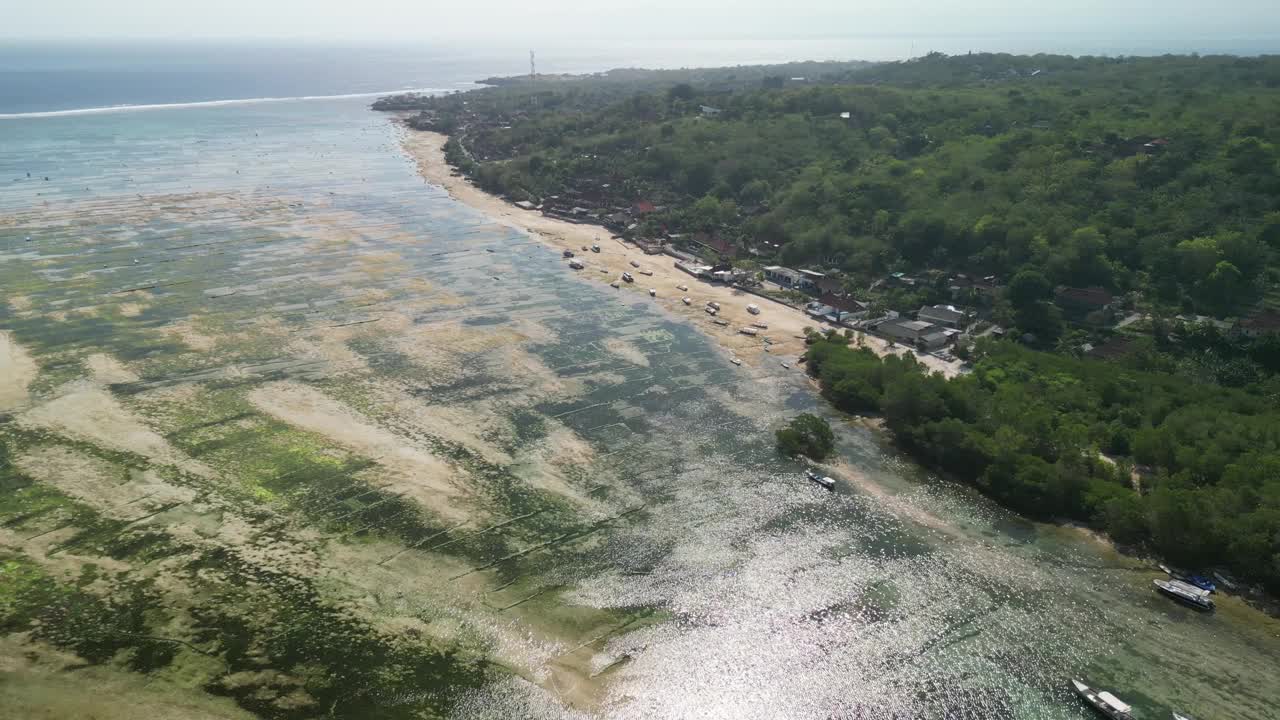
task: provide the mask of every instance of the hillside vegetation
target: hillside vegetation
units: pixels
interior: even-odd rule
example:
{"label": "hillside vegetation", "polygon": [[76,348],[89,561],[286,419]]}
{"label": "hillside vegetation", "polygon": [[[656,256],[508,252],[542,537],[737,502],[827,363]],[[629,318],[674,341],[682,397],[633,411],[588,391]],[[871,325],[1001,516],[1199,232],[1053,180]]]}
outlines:
{"label": "hillside vegetation", "polygon": [[1276,252],[1280,247],[1280,127],[1280,58],[1180,57],[1110,59],[1096,58],[933,55],[913,62],[829,69],[796,82],[777,74],[734,85],[686,83],[609,92],[561,82],[540,93],[506,87],[425,100],[418,126],[456,133],[452,159],[486,188],[518,199],[540,199],[576,188],[604,189],[601,205],[625,207],[640,199],[664,206],[637,228],[640,234],[705,231],[787,263],[842,269],[860,283],[888,271],[938,268],[1007,275],[1028,264],[1043,269],[1052,283],[1140,292],[1171,309],[1226,315],[1253,306],[1276,279]]}

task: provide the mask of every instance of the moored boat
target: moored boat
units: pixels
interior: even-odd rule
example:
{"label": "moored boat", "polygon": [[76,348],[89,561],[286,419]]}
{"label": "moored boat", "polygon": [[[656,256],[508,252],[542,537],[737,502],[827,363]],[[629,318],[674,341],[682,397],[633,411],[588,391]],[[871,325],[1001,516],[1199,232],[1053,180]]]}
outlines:
{"label": "moored boat", "polygon": [[735,358],[731,358],[730,362],[736,366],[740,366],[742,363],[741,359],[734,357]]}
{"label": "moored boat", "polygon": [[639,268],[640,264],[635,260],[631,260],[629,264],[633,267],[635,268]]}
{"label": "moored boat", "polygon": [[591,251],[597,253],[601,252],[600,251],[600,246],[597,244],[593,244],[591,247]]}
{"label": "moored boat", "polygon": [[827,490],[834,490],[835,482],[833,478],[819,475],[815,472],[811,470],[805,470],[806,478]]}
{"label": "moored boat", "polygon": [[579,270],[584,269],[585,265],[581,262],[575,259],[570,261],[569,265],[572,269]]}
{"label": "moored boat", "polygon": [[651,287],[648,291],[648,292],[651,297],[656,297],[656,289],[652,288]]}
{"label": "moored boat", "polygon": [[755,328],[749,327],[744,327],[739,329],[739,333],[750,336],[755,336],[759,333]]}
{"label": "moored boat", "polygon": [[747,305],[746,310],[751,314],[756,315],[760,314],[761,310],[757,304],[752,303]]}
{"label": "moored boat", "polygon": [[683,292],[687,292],[688,291],[688,287],[683,284],[679,284],[681,285],[677,285],[677,289]]}
{"label": "moored boat", "polygon": [[633,276],[628,272],[623,272],[621,276],[623,281],[630,283],[634,282]]}
{"label": "moored boat", "polygon": [[1215,607],[1214,601],[1209,597],[1209,591],[1197,587],[1189,583],[1179,580],[1172,580],[1168,581],[1156,579],[1153,583],[1161,593],[1173,599],[1196,609],[1204,611],[1212,611]]}
{"label": "moored boat", "polygon": [[1072,679],[1071,683],[1076,693],[1097,711],[1114,720],[1132,720],[1131,706],[1123,702],[1107,691],[1097,691],[1079,680]]}
{"label": "moored boat", "polygon": [[691,305],[692,302],[690,297],[682,297],[682,302],[686,305]]}
{"label": "moored boat", "polygon": [[573,258],[575,255],[573,251],[567,249],[563,251],[563,258]]}

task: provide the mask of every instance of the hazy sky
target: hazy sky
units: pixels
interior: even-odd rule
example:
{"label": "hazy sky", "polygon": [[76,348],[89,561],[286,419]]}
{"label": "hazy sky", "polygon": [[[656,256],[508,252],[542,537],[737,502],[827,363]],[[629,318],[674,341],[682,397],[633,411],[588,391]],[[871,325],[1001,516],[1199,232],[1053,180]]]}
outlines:
{"label": "hazy sky", "polygon": [[12,39],[84,38],[281,38],[361,41],[371,39],[488,39],[503,41],[528,38],[531,45],[540,37],[561,39],[586,30],[596,42],[633,44],[681,37],[736,36],[900,34],[906,35],[1012,33],[1074,33],[1133,34],[1137,38],[1165,35],[1186,38],[1209,34],[1221,36],[1280,36],[1280,0],[1059,0],[1053,3],[1030,0],[551,0],[524,2],[513,0],[167,0],[0,0],[0,37]]}

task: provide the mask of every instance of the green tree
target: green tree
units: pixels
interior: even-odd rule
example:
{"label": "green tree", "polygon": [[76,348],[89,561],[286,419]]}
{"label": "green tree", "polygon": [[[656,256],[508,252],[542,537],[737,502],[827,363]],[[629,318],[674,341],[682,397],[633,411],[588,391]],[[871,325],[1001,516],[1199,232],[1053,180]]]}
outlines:
{"label": "green tree", "polygon": [[1036,303],[1049,300],[1052,296],[1053,289],[1051,283],[1041,272],[1031,269],[1026,269],[1019,272],[1010,280],[1006,293],[1008,299],[1015,310],[1021,310]]}
{"label": "green tree", "polygon": [[780,429],[776,432],[777,445],[780,452],[791,457],[802,455],[815,460],[825,459],[834,449],[834,433],[825,419],[808,413],[804,413],[791,420],[787,427]]}

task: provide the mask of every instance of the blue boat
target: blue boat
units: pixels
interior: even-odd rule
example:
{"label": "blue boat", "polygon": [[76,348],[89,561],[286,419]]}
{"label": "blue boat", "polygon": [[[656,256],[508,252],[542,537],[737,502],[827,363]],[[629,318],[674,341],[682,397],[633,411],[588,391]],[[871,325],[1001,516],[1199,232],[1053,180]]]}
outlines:
{"label": "blue boat", "polygon": [[1183,581],[1208,592],[1212,593],[1216,591],[1216,585],[1213,580],[1201,575],[1190,575],[1173,569],[1162,564],[1158,566],[1173,579]]}

